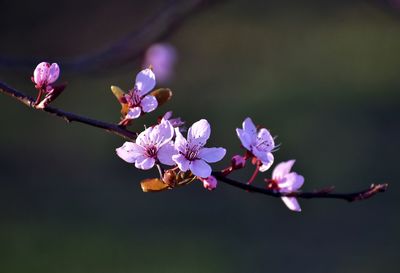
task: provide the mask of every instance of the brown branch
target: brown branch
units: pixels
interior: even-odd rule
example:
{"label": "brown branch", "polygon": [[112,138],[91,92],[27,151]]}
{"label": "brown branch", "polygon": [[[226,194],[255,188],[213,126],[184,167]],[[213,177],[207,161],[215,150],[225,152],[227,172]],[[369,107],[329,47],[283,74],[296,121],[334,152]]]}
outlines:
{"label": "brown branch", "polygon": [[[77,71],[98,69],[102,67],[109,67],[130,62],[141,56],[148,47],[152,44],[171,35],[183,21],[193,14],[221,0],[184,0],[180,1],[172,0],[162,6],[156,13],[151,16],[140,26],[133,31],[111,45],[93,53],[89,53],[77,56],[70,60],[58,61],[63,64],[63,69]],[[33,67],[42,60],[20,60],[3,56],[0,56],[0,66],[8,69],[12,68],[29,67]]]}
{"label": "brown branch", "polygon": [[218,180],[226,184],[251,192],[263,194],[275,197],[281,197],[285,196],[292,197],[307,199],[316,198],[321,198],[340,199],[345,200],[350,202],[362,200],[367,199],[371,197],[380,192],[384,192],[388,189],[388,184],[373,184],[367,189],[358,192],[346,193],[332,193],[334,188],[325,189],[317,191],[311,192],[306,192],[298,191],[285,194],[278,191],[257,187],[249,184],[245,184],[229,178],[225,176],[222,172],[215,172],[214,170],[213,174]]}
{"label": "brown branch", "polygon": [[[348,193],[333,193],[333,188],[326,189],[312,192],[305,192],[299,191],[286,194],[280,192],[243,183],[237,181],[229,178],[221,172],[214,171],[212,174],[220,181],[231,186],[250,192],[259,193],[275,197],[280,197],[287,196],[307,199],[316,198],[322,198],[341,199],[349,202],[363,200],[371,197],[380,192],[383,192],[387,190],[388,184],[379,184],[373,185],[369,188],[358,192]],[[72,113],[63,111],[49,106],[42,109],[38,109],[34,107],[34,99],[12,88],[1,82],[0,83],[0,92],[4,93],[14,98],[32,109],[43,111],[64,119],[68,122],[74,121],[105,130],[119,136],[133,141],[136,137],[136,134],[117,125],[89,118]]]}
{"label": "brown branch", "polygon": [[136,133],[130,131],[126,129],[115,124],[105,122],[93,119],[72,113],[63,111],[53,107],[48,106],[43,109],[39,109],[34,107],[35,101],[34,99],[10,87],[4,83],[0,81],[0,92],[8,95],[19,101],[25,105],[33,109],[46,112],[61,118],[68,122],[74,121],[98,128],[103,129],[109,132],[124,138],[132,140],[136,138]]}

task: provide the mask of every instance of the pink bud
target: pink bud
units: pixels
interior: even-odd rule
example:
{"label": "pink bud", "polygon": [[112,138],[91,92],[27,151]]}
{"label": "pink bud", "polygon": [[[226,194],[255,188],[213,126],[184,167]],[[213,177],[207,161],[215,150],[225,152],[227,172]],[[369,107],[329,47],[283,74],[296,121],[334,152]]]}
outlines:
{"label": "pink bud", "polygon": [[199,178],[203,183],[204,188],[205,188],[211,191],[212,190],[214,190],[217,186],[217,180],[214,176],[210,176],[206,178]]}
{"label": "pink bud", "polygon": [[246,163],[246,161],[244,157],[239,155],[236,155],[232,157],[231,162],[232,167],[234,170],[244,168]]}
{"label": "pink bud", "polygon": [[42,62],[37,65],[37,66],[34,71],[33,80],[35,84],[36,84],[38,88],[42,88],[45,90],[49,90],[52,88],[47,88],[49,85],[53,83],[58,79],[60,71],[58,64],[54,63],[50,65],[48,62]]}

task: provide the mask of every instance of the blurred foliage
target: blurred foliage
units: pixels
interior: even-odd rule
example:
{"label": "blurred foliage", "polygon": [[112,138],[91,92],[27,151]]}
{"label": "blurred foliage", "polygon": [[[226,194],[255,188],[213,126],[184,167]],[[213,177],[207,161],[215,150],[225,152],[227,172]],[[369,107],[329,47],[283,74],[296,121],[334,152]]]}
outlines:
{"label": "blurred foliage", "polygon": [[[228,157],[241,152],[234,131],[248,115],[256,122],[271,129],[283,146],[276,154],[276,161],[297,158],[295,170],[305,176],[305,189],[335,185],[339,191],[351,191],[366,187],[375,182],[390,182],[389,191],[368,201],[350,204],[332,200],[300,200],[304,212],[293,214],[277,199],[242,192],[221,184],[214,193],[203,190],[201,183],[159,193],[141,193],[141,179],[157,176],[157,172],[141,172],[115,156],[114,149],[124,141],[97,129],[74,123],[68,124],[51,116],[33,111],[2,95],[0,101],[2,131],[0,137],[0,272],[292,272],[325,272],[340,273],[397,272],[399,253],[398,248],[400,223],[396,212],[399,207],[397,154],[400,149],[400,76],[400,12],[379,1],[226,1],[188,19],[167,41],[178,47],[179,59],[175,80],[168,86],[175,93],[172,100],[133,126],[137,131],[170,109],[190,123],[206,117],[214,127],[209,144],[228,147]],[[149,16],[162,2],[123,1],[119,2],[76,1],[44,2],[39,6],[35,2],[3,1],[0,6],[1,55],[24,57],[40,56],[52,62],[106,46],[132,30]],[[68,87],[54,105],[63,109],[109,121],[119,122],[120,109],[109,89],[115,83],[125,91],[133,86],[136,73],[141,69],[140,61],[132,61],[128,65],[88,73],[62,72],[61,80],[70,82]],[[1,69],[0,78],[16,88],[34,94],[34,89],[29,79],[33,69],[29,70]],[[234,175],[239,179],[247,179],[251,169]]]}

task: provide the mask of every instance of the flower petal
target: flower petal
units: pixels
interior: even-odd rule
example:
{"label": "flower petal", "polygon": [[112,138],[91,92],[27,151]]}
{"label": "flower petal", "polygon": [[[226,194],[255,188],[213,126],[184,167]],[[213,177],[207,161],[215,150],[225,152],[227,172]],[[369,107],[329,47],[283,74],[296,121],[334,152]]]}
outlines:
{"label": "flower petal", "polygon": [[211,191],[212,190],[214,190],[217,186],[217,180],[214,176],[210,176],[206,178],[202,178],[199,180],[203,182],[203,184],[204,188],[205,188]]}
{"label": "flower petal", "polygon": [[144,112],[150,112],[156,109],[158,105],[157,99],[155,97],[151,95],[146,95],[141,101],[141,106]]}
{"label": "flower petal", "polygon": [[175,136],[176,134],[175,143],[175,147],[179,152],[184,153],[185,153],[187,145],[187,141],[186,140],[181,133],[180,134],[179,128],[175,128]]}
{"label": "flower petal", "polygon": [[184,172],[185,172],[189,169],[190,161],[186,159],[183,155],[179,154],[177,154],[172,156],[173,161],[177,164],[179,169]]}
{"label": "flower petal", "polygon": [[251,151],[251,144],[253,143],[253,139],[250,134],[241,129],[237,128],[236,131],[237,135],[239,138],[243,147],[247,149],[249,151]]}
{"label": "flower petal", "polygon": [[53,63],[50,67],[49,69],[49,73],[47,79],[47,83],[50,84],[55,82],[58,78],[60,73],[60,69],[57,63]]}
{"label": "flower petal", "polygon": [[193,124],[189,129],[187,139],[188,137],[188,142],[194,145],[198,145],[203,146],[207,141],[210,135],[211,131],[210,125],[206,119],[201,119]]}
{"label": "flower petal", "polygon": [[154,165],[155,163],[155,159],[151,157],[141,156],[143,157],[138,157],[135,162],[135,167],[140,169],[145,170],[151,169]]}
{"label": "flower petal", "polygon": [[282,178],[286,175],[289,174],[292,167],[295,162],[295,160],[290,160],[288,161],[279,163],[274,169],[272,174],[272,178],[276,180],[278,180]]}
{"label": "flower petal", "polygon": [[197,176],[202,178],[206,178],[210,176],[212,171],[211,167],[203,160],[199,159],[190,162],[190,167],[189,167],[193,174]]}
{"label": "flower petal", "polygon": [[139,93],[140,97],[146,94],[152,90],[155,86],[156,82],[155,77],[155,75],[152,70],[148,68],[143,70],[138,73],[136,77],[135,88]]}
{"label": "flower petal", "polygon": [[274,157],[272,153],[267,153],[267,156],[268,160],[266,161],[262,161],[262,166],[259,168],[260,172],[264,172],[268,170],[272,165],[274,161]]}
{"label": "flower petal", "polygon": [[158,147],[160,147],[167,143],[171,141],[174,135],[174,129],[171,124],[168,120],[161,120],[161,123],[155,126],[154,127],[152,131],[151,130],[150,138],[154,144],[155,143]]}
{"label": "flower petal", "polygon": [[131,119],[135,119],[139,117],[141,113],[141,108],[139,107],[135,107],[133,108],[129,108],[129,110],[126,116],[126,118]]}
{"label": "flower petal", "polygon": [[225,155],[226,153],[226,149],[219,147],[217,148],[204,148],[200,149],[199,154],[198,152],[198,157],[209,163],[212,163],[220,161]]}
{"label": "flower petal", "polygon": [[143,131],[137,136],[136,141],[137,144],[144,147],[145,147],[152,143],[151,142],[150,136],[154,128],[153,127],[149,127]]}
{"label": "flower petal", "polygon": [[172,156],[177,154],[177,152],[172,142],[170,142],[160,147],[159,151],[158,149],[157,157],[162,164],[169,165],[174,165],[175,163],[173,159],[172,160]]}
{"label": "flower petal", "polygon": [[138,157],[144,154],[145,152],[144,148],[140,146],[135,143],[129,142],[125,142],[122,146],[116,149],[116,152],[119,157],[125,161],[129,163],[134,163],[137,158]]}
{"label": "flower petal", "polygon": [[275,146],[274,140],[272,136],[268,130],[264,128],[261,128],[258,133],[257,138],[257,149],[268,152],[272,150]]}
{"label": "flower petal", "polygon": [[244,131],[250,135],[255,135],[257,134],[257,130],[256,127],[251,119],[252,118],[248,118],[250,117],[246,118],[242,124],[243,128]]}
{"label": "flower petal", "polygon": [[42,62],[38,64],[34,71],[34,81],[37,85],[41,86],[47,79],[49,74],[49,70],[50,64],[46,62]]}
{"label": "flower petal", "polygon": [[279,187],[283,189],[288,192],[297,191],[304,183],[304,177],[294,172],[292,172],[284,176],[285,179],[280,184],[278,179],[278,183]]}
{"label": "flower petal", "polygon": [[301,212],[301,208],[296,198],[294,197],[281,197],[282,200],[289,209],[293,211],[300,212]]}

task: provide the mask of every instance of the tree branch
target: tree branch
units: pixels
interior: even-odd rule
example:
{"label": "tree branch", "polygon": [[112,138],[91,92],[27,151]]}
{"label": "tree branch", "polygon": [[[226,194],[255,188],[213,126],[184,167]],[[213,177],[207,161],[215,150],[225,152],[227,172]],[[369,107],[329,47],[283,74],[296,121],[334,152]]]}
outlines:
{"label": "tree branch", "polygon": [[[111,45],[95,52],[80,55],[70,60],[58,61],[63,64],[63,69],[68,70],[78,71],[98,69],[102,67],[109,67],[129,62],[139,57],[152,44],[171,35],[181,23],[191,15],[221,0],[186,0],[180,1],[172,0],[160,8],[155,14],[151,16],[140,26],[133,31]],[[0,67],[12,68],[29,67],[35,67],[40,60],[30,60],[16,59],[3,56],[0,56]]]}
{"label": "tree branch", "polygon": [[[373,185],[369,188],[358,192],[346,193],[333,193],[333,188],[325,189],[312,192],[304,192],[300,191],[288,193],[283,193],[265,188],[257,187],[252,185],[239,182],[229,178],[219,171],[214,171],[212,174],[220,181],[228,185],[250,192],[263,194],[274,197],[282,197],[284,196],[308,199],[315,198],[319,198],[342,199],[350,202],[367,199],[378,193],[387,191],[388,184],[379,184]],[[133,140],[136,138],[136,133],[130,131],[115,124],[105,122],[89,118],[72,113],[64,111],[48,106],[43,109],[34,108],[34,99],[10,87],[4,83],[0,82],[0,92],[10,96],[27,106],[33,109],[46,112],[61,118],[69,122],[74,121],[105,130],[126,139]]]}

